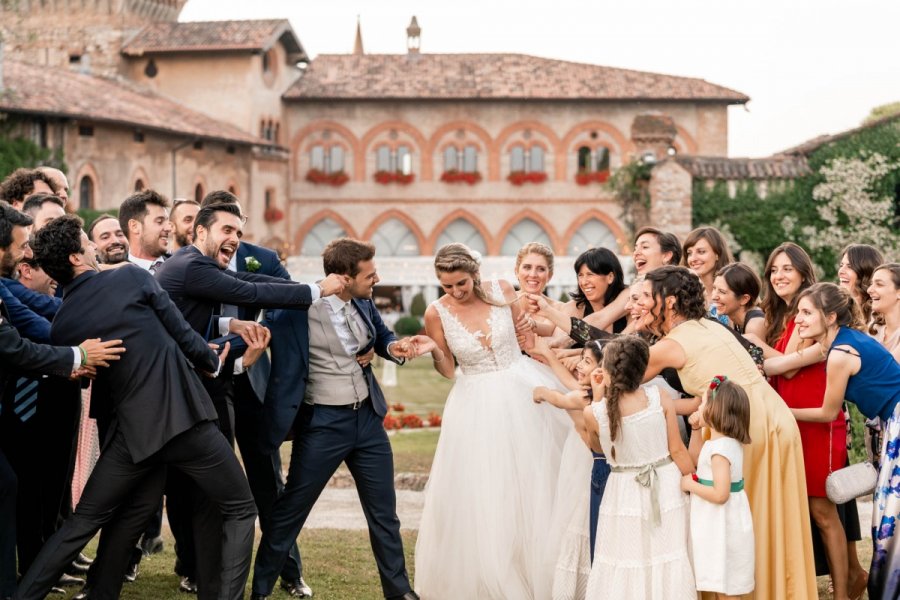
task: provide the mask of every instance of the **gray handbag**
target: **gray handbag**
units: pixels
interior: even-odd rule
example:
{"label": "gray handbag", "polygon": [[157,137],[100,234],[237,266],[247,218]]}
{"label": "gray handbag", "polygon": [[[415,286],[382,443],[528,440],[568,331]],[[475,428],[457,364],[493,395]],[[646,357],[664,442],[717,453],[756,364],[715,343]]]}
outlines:
{"label": "gray handbag", "polygon": [[835,504],[844,504],[861,496],[873,494],[877,483],[877,472],[873,465],[867,461],[851,465],[836,471],[832,470],[832,451],[833,423],[829,435],[829,473],[825,483],[827,498]]}

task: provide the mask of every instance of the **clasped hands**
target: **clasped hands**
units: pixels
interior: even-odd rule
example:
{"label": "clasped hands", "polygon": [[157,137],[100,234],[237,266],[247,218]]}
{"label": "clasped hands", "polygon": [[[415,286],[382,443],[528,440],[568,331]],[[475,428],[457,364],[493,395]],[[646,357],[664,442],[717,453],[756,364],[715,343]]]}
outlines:
{"label": "clasped hands", "polygon": [[437,345],[431,338],[426,335],[414,335],[400,340],[393,344],[391,351],[395,357],[410,360],[417,357],[437,349]]}
{"label": "clasped hands", "polygon": [[258,360],[268,346],[271,340],[271,333],[269,329],[254,321],[245,321],[233,319],[229,322],[229,332],[240,336],[247,345],[247,348],[243,355],[243,364],[244,368],[248,368]]}

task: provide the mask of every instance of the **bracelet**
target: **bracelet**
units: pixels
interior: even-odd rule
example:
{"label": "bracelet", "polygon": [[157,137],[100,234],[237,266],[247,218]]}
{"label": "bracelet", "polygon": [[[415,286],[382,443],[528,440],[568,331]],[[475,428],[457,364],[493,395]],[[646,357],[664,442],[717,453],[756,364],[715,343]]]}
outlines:
{"label": "bracelet", "polygon": [[85,366],[88,362],[88,358],[86,350],[80,345],[77,347],[80,352],[81,358],[81,366]]}

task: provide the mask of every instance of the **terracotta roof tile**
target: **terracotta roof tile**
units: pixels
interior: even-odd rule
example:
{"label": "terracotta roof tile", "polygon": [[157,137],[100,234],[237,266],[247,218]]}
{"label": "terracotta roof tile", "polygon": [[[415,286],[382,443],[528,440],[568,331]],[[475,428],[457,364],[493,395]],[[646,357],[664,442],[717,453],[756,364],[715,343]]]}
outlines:
{"label": "terracotta roof tile", "polygon": [[865,123],[858,127],[843,131],[833,135],[827,134],[818,136],[800,144],[777,153],[776,156],[780,155],[807,156],[816,150],[830,143],[841,140],[863,131],[881,126],[892,122],[896,122],[896,126],[900,127],[900,114],[893,114]]}
{"label": "terracotta roof tile", "polygon": [[140,128],[238,144],[270,145],[269,143],[234,126],[189,109],[140,86],[61,69],[26,64],[13,61],[5,61],[3,65],[3,88],[0,92],[0,111],[52,115],[93,121],[124,124]]}
{"label": "terracotta roof tile", "polygon": [[514,54],[419,54],[397,55],[371,54],[367,55],[319,55],[310,63],[305,73],[283,96],[287,99],[467,99],[636,100],[640,99],[714,101],[732,104],[747,103],[747,95],[699,79],[658,74]]}
{"label": "terracotta roof tile", "polygon": [[193,22],[161,22],[150,25],[141,30],[123,46],[122,53],[128,56],[138,56],[155,53],[227,51],[244,50],[248,51],[269,49],[286,31],[290,34],[286,40],[289,52],[302,52],[299,42],[286,19],[274,19],[270,20],[248,20]]}
{"label": "terracotta roof tile", "polygon": [[805,159],[801,157],[775,156],[764,158],[738,158],[687,156],[679,156],[674,159],[695,178],[700,179],[740,180],[763,179],[793,179],[809,174],[810,170]]}

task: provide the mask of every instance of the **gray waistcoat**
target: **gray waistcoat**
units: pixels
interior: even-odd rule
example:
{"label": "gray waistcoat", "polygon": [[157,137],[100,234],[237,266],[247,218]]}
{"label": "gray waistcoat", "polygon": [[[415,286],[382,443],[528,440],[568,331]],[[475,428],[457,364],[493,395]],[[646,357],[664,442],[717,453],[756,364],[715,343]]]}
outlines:
{"label": "gray waistcoat", "polygon": [[363,400],[369,396],[368,387],[362,369],[356,360],[356,356],[349,355],[340,342],[330,318],[330,309],[319,299],[309,309],[308,319],[309,327],[309,362],[308,379],[304,401],[311,404],[334,405],[344,405]]}

